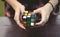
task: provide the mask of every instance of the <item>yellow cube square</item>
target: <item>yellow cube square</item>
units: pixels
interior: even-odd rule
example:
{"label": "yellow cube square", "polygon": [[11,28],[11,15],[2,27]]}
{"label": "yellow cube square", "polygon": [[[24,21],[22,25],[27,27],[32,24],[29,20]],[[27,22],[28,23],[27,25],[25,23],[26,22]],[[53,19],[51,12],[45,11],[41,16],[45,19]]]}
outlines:
{"label": "yellow cube square", "polygon": [[27,12],[29,11],[25,11],[25,14],[29,13]]}

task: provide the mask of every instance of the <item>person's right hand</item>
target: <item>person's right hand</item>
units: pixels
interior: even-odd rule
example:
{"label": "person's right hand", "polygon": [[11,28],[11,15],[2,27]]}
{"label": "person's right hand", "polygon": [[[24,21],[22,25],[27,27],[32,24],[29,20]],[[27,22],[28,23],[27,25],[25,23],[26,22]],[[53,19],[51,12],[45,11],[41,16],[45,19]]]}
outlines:
{"label": "person's right hand", "polygon": [[21,22],[20,19],[21,21],[21,16],[23,13],[24,11],[25,13],[25,9],[24,5],[18,5],[16,9],[15,7],[15,12],[14,19],[18,26],[22,28],[22,29],[26,29],[25,28]]}

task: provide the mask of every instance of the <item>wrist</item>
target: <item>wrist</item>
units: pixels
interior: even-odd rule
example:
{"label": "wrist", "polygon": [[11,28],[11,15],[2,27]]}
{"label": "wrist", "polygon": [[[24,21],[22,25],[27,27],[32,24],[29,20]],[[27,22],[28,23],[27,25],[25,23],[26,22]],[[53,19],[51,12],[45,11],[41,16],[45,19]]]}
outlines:
{"label": "wrist", "polygon": [[52,0],[48,1],[51,2],[54,8],[58,3],[58,0]]}
{"label": "wrist", "polygon": [[54,7],[52,3],[51,2],[48,2],[52,7],[54,11]]}
{"label": "wrist", "polygon": [[17,2],[16,2],[14,6],[14,9],[17,9],[21,7],[23,5],[21,3]]}
{"label": "wrist", "polygon": [[46,11],[51,12],[53,11],[53,8],[51,4],[49,3],[47,3],[44,7]]}

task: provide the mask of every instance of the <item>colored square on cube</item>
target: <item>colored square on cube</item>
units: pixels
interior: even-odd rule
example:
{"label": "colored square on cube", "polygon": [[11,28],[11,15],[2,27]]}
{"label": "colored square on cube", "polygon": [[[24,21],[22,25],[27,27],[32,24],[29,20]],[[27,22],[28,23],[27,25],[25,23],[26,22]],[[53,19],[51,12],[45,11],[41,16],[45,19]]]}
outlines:
{"label": "colored square on cube", "polygon": [[24,15],[27,16],[28,16],[28,11],[25,11]]}
{"label": "colored square on cube", "polygon": [[27,18],[30,18],[32,16],[27,16]]}
{"label": "colored square on cube", "polygon": [[24,16],[23,15],[23,19],[26,19],[28,17]]}
{"label": "colored square on cube", "polygon": [[25,24],[27,23],[25,22],[24,22]]}
{"label": "colored square on cube", "polygon": [[31,16],[30,12],[28,15],[29,16]]}
{"label": "colored square on cube", "polygon": [[32,13],[31,18],[34,18],[36,16],[33,14]]}
{"label": "colored square on cube", "polygon": [[32,17],[31,22],[34,22],[34,19]]}
{"label": "colored square on cube", "polygon": [[28,12],[29,11],[25,11],[26,15]]}
{"label": "colored square on cube", "polygon": [[28,16],[28,13],[23,14],[26,16]]}
{"label": "colored square on cube", "polygon": [[34,23],[31,23],[31,26],[34,26]]}
{"label": "colored square on cube", "polygon": [[27,27],[30,27],[31,19],[32,18],[27,18],[26,23],[27,21],[26,25],[27,23]]}

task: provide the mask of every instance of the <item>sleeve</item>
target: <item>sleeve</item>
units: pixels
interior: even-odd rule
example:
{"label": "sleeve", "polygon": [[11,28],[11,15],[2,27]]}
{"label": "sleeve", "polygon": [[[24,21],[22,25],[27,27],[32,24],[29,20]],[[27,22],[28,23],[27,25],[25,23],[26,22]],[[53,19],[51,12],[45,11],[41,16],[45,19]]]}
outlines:
{"label": "sleeve", "polygon": [[58,0],[59,2],[59,6],[60,4],[60,0]]}
{"label": "sleeve", "polygon": [[4,1],[6,0],[1,0]]}
{"label": "sleeve", "polygon": [[60,3],[60,0],[59,1]]}

